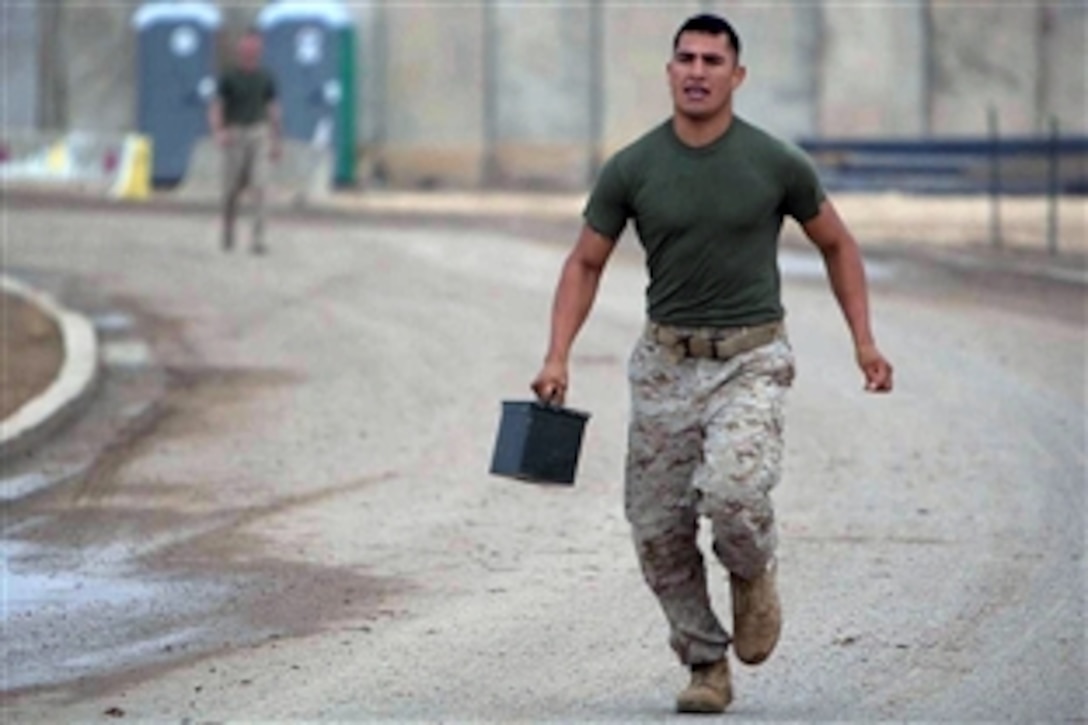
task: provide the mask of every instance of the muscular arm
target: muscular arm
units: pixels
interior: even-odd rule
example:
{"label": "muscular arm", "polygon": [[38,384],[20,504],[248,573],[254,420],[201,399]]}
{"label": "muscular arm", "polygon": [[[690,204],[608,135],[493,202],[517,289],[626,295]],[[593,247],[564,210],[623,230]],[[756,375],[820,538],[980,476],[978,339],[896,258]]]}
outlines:
{"label": "muscular arm", "polygon": [[867,286],[863,264],[857,243],[829,201],[824,201],[817,216],[805,223],[803,228],[807,236],[818,248],[823,257],[829,276],[832,288],[849,326],[856,349],[874,343],[870,325]]}
{"label": "muscular arm", "polygon": [[854,342],[857,361],[866,377],[868,390],[880,392],[890,391],[892,386],[892,368],[878,350],[871,328],[866,277],[858,244],[829,201],[823,201],[817,215],[802,225],[807,236],[816,245],[823,257],[833,291],[846,320]]}
{"label": "muscular arm", "polygon": [[584,225],[575,246],[564,263],[553,302],[550,341],[543,368],[531,386],[539,398],[562,403],[568,384],[568,364],[571,347],[577,334],[586,320],[598,290],[600,278],[615,245],[615,241]]}

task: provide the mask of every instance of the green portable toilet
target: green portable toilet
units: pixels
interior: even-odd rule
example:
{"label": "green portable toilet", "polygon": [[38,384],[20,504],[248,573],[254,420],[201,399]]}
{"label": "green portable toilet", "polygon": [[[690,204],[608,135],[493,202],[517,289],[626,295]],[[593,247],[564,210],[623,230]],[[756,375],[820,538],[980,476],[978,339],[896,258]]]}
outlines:
{"label": "green portable toilet", "polygon": [[355,76],[356,32],[350,14],[341,3],[317,0],[282,0],[264,7],[258,16],[257,24],[264,39],[264,64],[275,77],[283,119],[283,132],[287,137],[331,148],[334,159],[334,184],[344,187],[355,183],[356,80]]}

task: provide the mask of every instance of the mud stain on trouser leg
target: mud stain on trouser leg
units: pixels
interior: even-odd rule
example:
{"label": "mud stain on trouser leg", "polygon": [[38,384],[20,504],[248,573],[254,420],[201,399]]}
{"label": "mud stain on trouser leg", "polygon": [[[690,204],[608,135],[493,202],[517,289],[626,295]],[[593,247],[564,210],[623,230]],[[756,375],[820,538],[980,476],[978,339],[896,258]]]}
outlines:
{"label": "mud stain on trouser leg", "polygon": [[731,640],[712,610],[708,594],[704,561],[696,542],[697,522],[692,514],[689,526],[680,525],[672,527],[656,536],[646,537],[636,530],[635,542],[644,578],[658,600],[670,624],[669,644],[684,664],[710,663],[722,658]]}

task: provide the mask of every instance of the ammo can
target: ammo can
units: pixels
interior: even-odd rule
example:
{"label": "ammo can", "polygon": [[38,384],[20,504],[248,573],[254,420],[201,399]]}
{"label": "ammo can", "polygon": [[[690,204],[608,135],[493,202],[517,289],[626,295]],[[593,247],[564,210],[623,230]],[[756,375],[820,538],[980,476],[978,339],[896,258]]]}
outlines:
{"label": "ammo can", "polygon": [[586,413],[566,408],[533,401],[503,401],[501,418],[490,473],[537,483],[573,485],[585,426],[590,416]]}

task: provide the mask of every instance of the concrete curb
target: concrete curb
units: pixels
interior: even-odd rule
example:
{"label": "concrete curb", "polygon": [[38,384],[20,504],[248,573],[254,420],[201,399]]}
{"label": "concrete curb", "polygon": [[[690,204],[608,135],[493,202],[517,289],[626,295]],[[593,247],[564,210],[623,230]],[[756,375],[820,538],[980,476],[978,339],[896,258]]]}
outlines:
{"label": "concrete curb", "polygon": [[7,418],[0,422],[0,457],[6,458],[20,454],[40,442],[79,410],[89,400],[95,389],[100,371],[97,334],[91,321],[82,315],[62,307],[48,295],[6,275],[0,274],[0,287],[5,292],[19,296],[37,307],[57,324],[60,330],[64,351],[63,361],[57,377],[42,393],[27,402]]}

